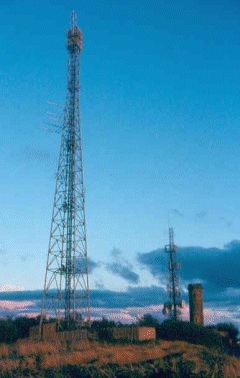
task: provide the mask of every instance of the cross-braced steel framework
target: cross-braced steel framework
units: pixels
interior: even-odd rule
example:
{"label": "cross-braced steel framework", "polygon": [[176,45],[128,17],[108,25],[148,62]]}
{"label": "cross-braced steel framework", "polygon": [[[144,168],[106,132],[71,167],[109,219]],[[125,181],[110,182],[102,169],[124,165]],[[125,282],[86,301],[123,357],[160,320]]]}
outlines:
{"label": "cross-braced steel framework", "polygon": [[180,269],[180,265],[177,261],[176,256],[177,247],[174,242],[174,232],[172,226],[169,229],[169,243],[165,247],[165,251],[169,254],[168,267],[169,272],[168,279],[167,289],[169,297],[169,303],[165,303],[165,308],[170,310],[170,314],[171,313],[174,320],[177,320],[178,316],[179,310],[182,304],[180,291],[179,284],[178,270]]}
{"label": "cross-braced steel framework", "polygon": [[48,253],[41,313],[41,327],[45,318],[56,317],[59,325],[63,318],[65,325],[69,326],[72,320],[90,321],[90,305],[88,275],[88,267],[85,212],[85,200],[82,153],[82,141],[80,123],[80,104],[79,99],[80,85],[80,52],[82,48],[82,34],[76,24],[76,17],[73,12],[72,19],[72,25],[67,34],[68,66],[67,94],[64,115],[60,153],[57,174]]}

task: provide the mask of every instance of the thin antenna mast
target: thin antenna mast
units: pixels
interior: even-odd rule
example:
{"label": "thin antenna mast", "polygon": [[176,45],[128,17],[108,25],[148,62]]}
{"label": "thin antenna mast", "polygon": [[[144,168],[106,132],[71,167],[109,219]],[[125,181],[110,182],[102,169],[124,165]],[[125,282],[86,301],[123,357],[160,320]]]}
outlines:
{"label": "thin antenna mast", "polygon": [[74,31],[76,27],[77,23],[77,15],[75,11],[73,10],[71,15],[71,19],[72,31]]}
{"label": "thin antenna mast", "polygon": [[167,289],[169,297],[169,303],[164,303],[164,309],[165,313],[172,312],[173,320],[177,320],[178,316],[179,308],[182,304],[180,291],[179,286],[179,281],[178,272],[177,272],[180,268],[180,264],[178,264],[176,258],[176,254],[177,248],[174,242],[174,232],[172,227],[169,227],[169,243],[165,247],[166,254],[167,252],[169,256],[168,265],[169,274],[168,279]]}

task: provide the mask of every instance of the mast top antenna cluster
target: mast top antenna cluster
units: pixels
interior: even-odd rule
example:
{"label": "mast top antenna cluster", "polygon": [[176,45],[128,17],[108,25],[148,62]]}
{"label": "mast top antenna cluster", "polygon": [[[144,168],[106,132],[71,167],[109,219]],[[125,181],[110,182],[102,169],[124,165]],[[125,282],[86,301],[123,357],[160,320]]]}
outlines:
{"label": "mast top antenna cluster", "polygon": [[80,51],[82,48],[82,34],[80,30],[77,25],[77,15],[75,11],[72,11],[71,18],[71,27],[68,31],[67,40],[68,38],[68,49],[73,52],[76,50],[74,49],[76,49]]}

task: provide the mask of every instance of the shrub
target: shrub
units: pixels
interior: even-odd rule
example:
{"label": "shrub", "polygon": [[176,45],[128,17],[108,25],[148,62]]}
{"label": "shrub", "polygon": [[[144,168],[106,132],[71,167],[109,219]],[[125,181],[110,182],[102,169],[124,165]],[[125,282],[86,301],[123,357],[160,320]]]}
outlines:
{"label": "shrub", "polygon": [[138,325],[143,326],[154,327],[158,327],[160,323],[159,322],[159,321],[150,314],[145,314],[142,319],[138,321]]}
{"label": "shrub", "polygon": [[103,317],[102,320],[100,320],[96,321],[96,320],[92,322],[91,327],[93,329],[97,331],[100,329],[102,329],[111,327],[115,327],[118,325],[113,321],[111,321]]}
{"label": "shrub", "polygon": [[234,324],[230,323],[220,323],[213,327],[219,331],[223,331],[227,333],[229,338],[232,339],[233,342],[237,342],[237,337],[239,332],[238,329]]}
{"label": "shrub", "polygon": [[222,350],[224,349],[222,337],[212,330],[206,327],[183,321],[179,321],[167,320],[158,326],[156,330],[157,332],[157,337],[159,338],[171,340],[181,340],[195,344],[199,344],[204,345],[208,347],[213,347]]}
{"label": "shrub", "polygon": [[20,317],[22,318],[10,319],[12,318],[2,319],[0,321],[0,343],[12,343],[16,341],[16,340],[20,338],[24,338],[29,336],[29,331],[30,327],[34,326],[38,324],[39,324],[39,319],[33,318],[28,318]]}
{"label": "shrub", "polygon": [[9,318],[8,319],[0,320],[0,342],[3,343],[3,342],[10,343],[16,341],[18,337],[16,325],[15,325],[13,320]]}
{"label": "shrub", "polygon": [[111,327],[112,328],[117,326],[115,322],[114,321],[110,321],[105,318],[101,319],[103,320],[97,321],[93,321],[91,325],[91,329],[97,332],[97,333],[99,340],[111,341],[113,340]]}
{"label": "shrub", "polygon": [[17,338],[24,338],[29,336],[29,328],[35,326],[39,324],[39,318],[31,318],[21,317],[19,318],[15,318],[17,319],[13,320],[14,325],[16,328],[17,334]]}

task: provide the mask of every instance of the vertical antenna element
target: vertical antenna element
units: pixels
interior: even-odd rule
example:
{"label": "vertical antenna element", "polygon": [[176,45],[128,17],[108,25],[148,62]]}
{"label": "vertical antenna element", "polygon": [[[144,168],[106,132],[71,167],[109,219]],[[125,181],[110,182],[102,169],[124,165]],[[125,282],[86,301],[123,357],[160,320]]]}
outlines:
{"label": "vertical antenna element", "polygon": [[168,264],[168,268],[169,272],[167,289],[169,297],[169,302],[164,304],[164,311],[166,314],[170,313],[175,321],[178,319],[179,307],[182,307],[181,295],[179,286],[179,282],[178,271],[180,268],[180,264],[177,263],[176,256],[176,252],[177,248],[174,242],[174,232],[172,227],[169,228],[169,243],[165,247],[166,254],[167,252],[169,256]]}
{"label": "vertical antenna element", "polygon": [[58,328],[63,323],[65,329],[70,329],[72,323],[82,324],[90,321],[90,302],[88,276],[88,264],[86,230],[85,201],[82,149],[82,140],[80,122],[80,52],[82,48],[82,34],[76,24],[76,15],[73,11],[71,29],[68,30],[67,37],[68,62],[67,94],[62,129],[62,136],[56,183],[50,235],[41,314],[40,332],[45,318],[53,317],[57,319]]}
{"label": "vertical antenna element", "polygon": [[75,11],[73,9],[71,16],[72,31],[74,31],[75,27],[78,27],[76,26],[77,24],[77,15]]}

